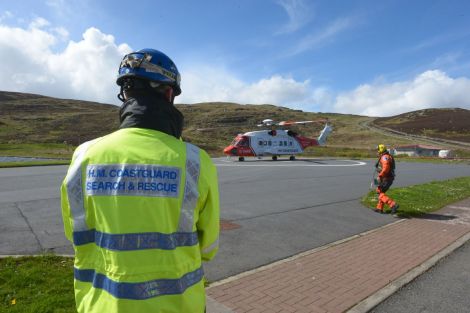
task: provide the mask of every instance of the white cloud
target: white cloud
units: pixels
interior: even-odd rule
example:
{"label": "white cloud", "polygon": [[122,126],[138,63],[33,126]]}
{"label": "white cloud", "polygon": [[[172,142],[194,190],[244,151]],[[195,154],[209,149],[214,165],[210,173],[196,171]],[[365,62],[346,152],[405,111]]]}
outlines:
{"label": "white cloud", "polygon": [[[364,84],[352,90],[336,94],[326,86],[312,86],[310,80],[299,81],[288,75],[274,75],[251,82],[247,82],[232,73],[232,71],[222,66],[209,67],[205,65],[188,64],[181,67],[183,94],[175,99],[179,103],[189,103],[222,101],[246,104],[272,104],[310,111],[350,113],[374,116],[386,116],[431,107],[460,107],[470,109],[470,79],[465,77],[453,78],[441,70],[427,71],[408,81],[387,83],[381,80],[368,84]],[[63,51],[52,52],[58,41],[68,37],[67,29],[55,27],[43,19],[35,19],[27,29],[6,26],[0,23],[0,57],[3,61],[0,65],[0,85],[2,90],[35,93],[56,97],[77,99],[119,104],[116,96],[118,89],[115,83],[118,65],[123,55],[132,50],[127,44],[117,44],[112,35],[102,33],[99,29],[91,27],[83,33],[83,38],[77,41],[70,40]],[[327,34],[333,34],[343,28],[343,23],[333,24]]]}
{"label": "white cloud", "polygon": [[[115,81],[118,65],[123,55],[132,50],[127,44],[116,44],[114,37],[92,27],[85,31],[80,41],[70,41],[63,51],[53,52],[52,48],[61,39],[68,36],[68,32],[62,28],[52,27],[47,20],[39,18],[31,22],[28,29],[0,25],[0,58],[9,61],[0,63],[0,84],[2,90],[35,93],[56,97],[77,99],[119,104],[116,95],[118,91]],[[243,103],[262,104],[266,103],[292,107],[313,109],[320,94],[319,88],[312,91],[309,81],[298,82],[292,78],[276,75],[251,83],[247,83],[238,78],[222,67],[214,68],[193,65],[182,71],[182,95],[176,99],[178,103],[190,103],[216,101],[223,101]]]}
{"label": "white cloud", "polygon": [[303,38],[293,47],[287,51],[286,56],[291,57],[309,50],[315,49],[324,45],[332,42],[336,36],[354,26],[354,22],[352,18],[338,18],[332,22],[323,29],[314,33]]}
{"label": "white cloud", "polygon": [[232,102],[244,104],[271,104],[306,110],[315,111],[322,107],[322,103],[327,99],[331,99],[331,95],[327,88],[322,87],[316,88],[312,88],[309,80],[301,81],[300,82],[290,77],[285,77],[278,75],[274,75],[268,78],[264,78],[252,83],[247,83],[238,78],[222,67],[209,67],[202,65],[186,67],[182,69],[182,95],[175,99],[177,103],[187,103],[210,102],[220,101],[223,102]]}
{"label": "white cloud", "polygon": [[0,58],[5,61],[0,64],[0,85],[2,90],[36,93],[56,97],[78,99],[110,103],[118,103],[116,96],[118,89],[115,83],[118,65],[123,55],[131,50],[127,44],[117,45],[113,36],[105,34],[95,28],[88,28],[80,41],[70,41],[64,51],[54,54],[51,49],[59,39],[63,40],[69,33],[63,28],[47,28],[51,24],[46,20],[38,17],[30,25],[28,29],[0,25]]}
{"label": "white cloud", "polygon": [[[74,14],[74,10],[71,8],[75,5],[77,5],[77,2],[71,3],[70,1],[62,0],[46,0],[45,5],[50,9],[48,10],[53,10],[55,14],[62,17],[66,17],[71,15]],[[84,16],[83,14],[80,16]]]}
{"label": "white cloud", "polygon": [[64,41],[69,38],[69,33],[65,28],[61,27],[57,27],[52,29],[52,31],[56,33],[62,41]]}
{"label": "white cloud", "polygon": [[36,29],[43,28],[51,24],[45,19],[40,17],[36,17],[29,25],[30,29]]}
{"label": "white cloud", "polygon": [[365,84],[358,87],[352,91],[340,94],[337,97],[334,106],[335,111],[341,113],[351,113],[372,116],[389,116],[411,111],[428,108],[457,107],[466,108],[470,109],[470,79],[465,77],[451,78],[445,73],[439,70],[429,70],[417,76],[412,80],[387,84]]}
{"label": "white cloud", "polygon": [[289,20],[287,24],[281,27],[277,34],[282,34],[291,33],[296,31],[301,28],[309,22],[313,17],[314,13],[312,9],[307,5],[305,1],[301,0],[279,0],[278,3],[286,12],[289,18]]}
{"label": "white cloud", "polygon": [[5,20],[9,19],[13,17],[13,14],[9,11],[4,11],[0,16],[0,23],[4,20]]}
{"label": "white cloud", "polygon": [[47,0],[46,3],[46,5],[52,8],[61,8],[65,6],[66,5],[66,1],[62,0]]}
{"label": "white cloud", "polygon": [[183,94],[177,98],[178,103],[193,103],[211,101],[223,101],[247,104],[273,104],[308,111],[332,112],[356,114],[371,116],[388,116],[421,109],[437,107],[458,107],[470,109],[470,79],[464,77],[452,78],[442,71],[436,70],[427,71],[408,81],[403,81],[392,83],[385,83],[382,79],[372,84],[364,84],[351,91],[343,92],[336,94],[328,88],[323,86],[312,86],[309,80],[297,81],[293,78],[276,75],[251,83],[246,83],[232,75],[227,70],[199,67],[183,71],[182,75],[183,79],[182,84]]}

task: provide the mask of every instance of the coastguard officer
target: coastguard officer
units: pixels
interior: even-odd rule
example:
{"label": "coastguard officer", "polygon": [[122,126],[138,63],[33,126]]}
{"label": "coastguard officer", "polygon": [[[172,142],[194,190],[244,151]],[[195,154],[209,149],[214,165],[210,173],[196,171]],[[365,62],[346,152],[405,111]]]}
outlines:
{"label": "coastguard officer", "polygon": [[62,211],[66,237],[73,242],[75,252],[74,281],[77,312],[95,313],[130,312],[205,312],[205,296],[202,261],[210,261],[218,251],[219,219],[219,195],[216,169],[207,153],[195,146],[181,140],[183,116],[173,105],[174,97],[180,94],[180,74],[171,59],[161,52],[149,48],[127,54],[120,64],[117,82],[121,89],[118,97],[124,102],[120,110],[120,129],[106,136],[84,143],[76,149],[69,169],[61,188]]}
{"label": "coastguard officer", "polygon": [[384,213],[383,209],[385,204],[389,206],[392,214],[396,214],[396,212],[399,206],[396,202],[385,194],[385,193],[390,187],[393,183],[395,176],[395,163],[394,159],[390,154],[384,144],[379,144],[377,147],[377,151],[379,158],[376,164],[376,170],[378,174],[377,179],[377,183],[378,185],[376,190],[378,194],[378,202],[375,211],[379,213]]}

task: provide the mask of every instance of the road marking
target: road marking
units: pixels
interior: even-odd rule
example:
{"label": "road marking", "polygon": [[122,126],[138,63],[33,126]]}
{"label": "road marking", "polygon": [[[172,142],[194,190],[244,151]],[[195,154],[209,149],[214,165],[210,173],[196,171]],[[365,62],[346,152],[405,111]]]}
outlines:
{"label": "road marking", "polygon": [[[362,166],[368,163],[362,161],[348,160],[338,160],[341,162],[348,162],[351,164],[310,164],[302,163],[301,164],[302,160],[292,161],[272,161],[268,160],[250,161],[243,161],[243,162],[227,160],[222,160],[220,159],[215,162],[215,166],[223,166],[228,167],[243,166],[248,167],[252,166],[259,167],[293,167],[291,166],[298,167],[341,167]],[[271,162],[274,164],[267,164],[267,162]],[[329,160],[319,160],[324,162]],[[222,162],[224,163],[217,163]],[[273,163],[276,162],[276,164]]]}

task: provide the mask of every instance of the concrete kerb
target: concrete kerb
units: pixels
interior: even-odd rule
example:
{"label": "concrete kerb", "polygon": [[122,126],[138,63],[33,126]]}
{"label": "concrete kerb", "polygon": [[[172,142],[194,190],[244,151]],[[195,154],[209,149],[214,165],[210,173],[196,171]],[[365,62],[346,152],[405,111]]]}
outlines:
{"label": "concrete kerb", "polygon": [[401,288],[428,270],[441,260],[470,240],[470,232],[469,232],[460,238],[420,265],[412,269],[397,279],[370,296],[360,302],[347,311],[347,313],[366,313],[389,297]]}
{"label": "concrete kerb", "polygon": [[43,254],[27,255],[0,255],[0,259],[5,258],[11,257],[13,258],[30,257],[34,257],[47,256],[51,255],[52,256],[57,256],[61,257],[74,258],[74,255],[64,254],[60,254],[47,253]]}

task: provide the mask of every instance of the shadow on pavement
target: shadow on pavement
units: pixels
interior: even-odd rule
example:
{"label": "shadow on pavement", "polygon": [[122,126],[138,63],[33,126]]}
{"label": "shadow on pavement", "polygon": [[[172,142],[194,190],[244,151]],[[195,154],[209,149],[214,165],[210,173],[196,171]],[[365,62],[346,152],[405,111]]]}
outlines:
{"label": "shadow on pavement", "polygon": [[413,218],[429,220],[444,221],[456,219],[458,218],[458,216],[450,215],[437,214],[429,213],[430,214],[426,214],[419,216],[414,216]]}

